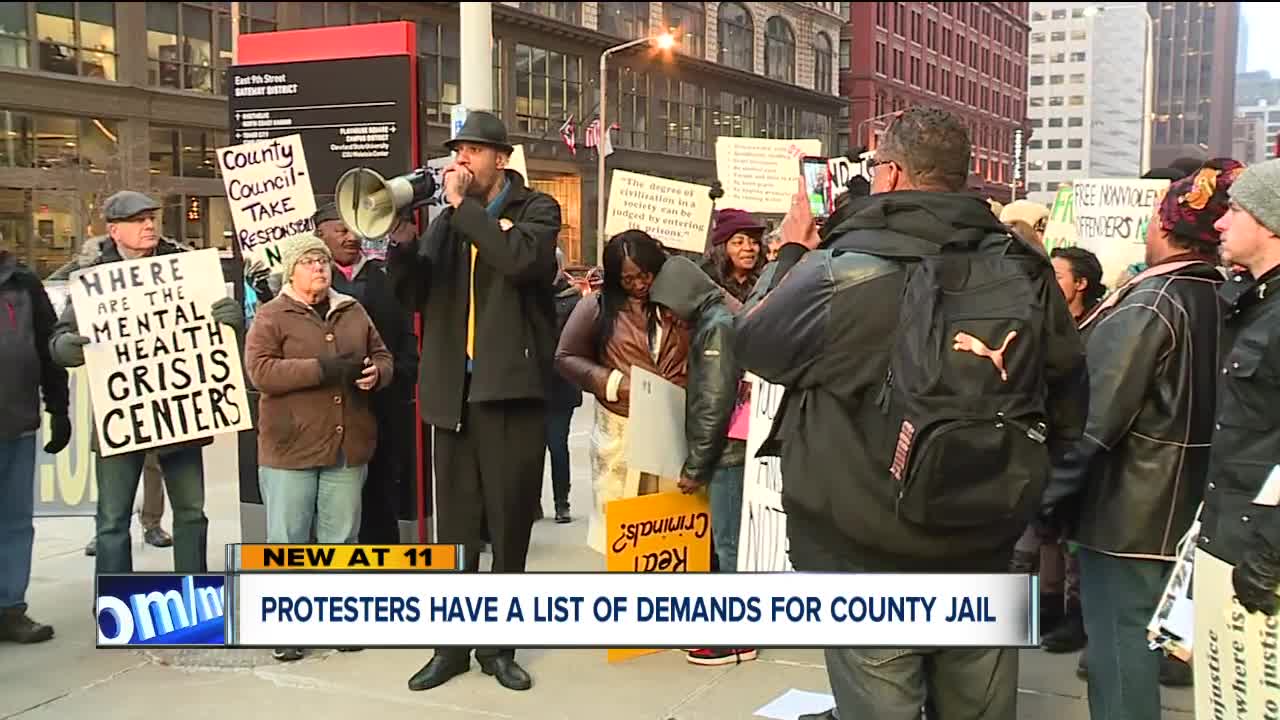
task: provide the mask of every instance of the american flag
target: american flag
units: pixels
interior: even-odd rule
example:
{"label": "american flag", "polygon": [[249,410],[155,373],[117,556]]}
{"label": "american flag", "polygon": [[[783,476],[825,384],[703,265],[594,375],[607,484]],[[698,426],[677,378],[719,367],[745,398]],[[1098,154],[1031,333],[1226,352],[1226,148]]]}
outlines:
{"label": "american flag", "polygon": [[576,156],[576,128],[575,128],[572,115],[570,115],[560,129],[560,135],[563,141],[572,154]]}
{"label": "american flag", "polygon": [[[613,150],[611,139],[607,136],[601,137],[599,118],[595,118],[589,125],[586,131],[585,147],[599,147],[601,152],[607,157],[612,154]],[[615,122],[610,125],[609,130],[614,131],[620,130],[620,126]]]}

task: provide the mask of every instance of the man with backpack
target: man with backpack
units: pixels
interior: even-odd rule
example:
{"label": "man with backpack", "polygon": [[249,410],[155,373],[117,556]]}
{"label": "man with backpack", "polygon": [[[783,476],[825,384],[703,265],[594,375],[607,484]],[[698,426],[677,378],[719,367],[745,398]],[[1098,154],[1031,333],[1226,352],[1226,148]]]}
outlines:
{"label": "man with backpack", "polygon": [[[872,162],[872,196],[859,199],[819,236],[803,198],[798,195],[783,225],[784,243],[768,294],[751,297],[736,323],[736,350],[744,368],[787,389],[763,452],[780,454],[791,561],[798,570],[850,572],[1003,572],[1047,482],[1051,454],[1079,438],[1087,411],[1082,346],[1045,254],[1008,234],[982,198],[963,192],[972,157],[964,122],[942,110],[919,107],[905,111],[888,128]],[[1015,720],[1018,651],[1011,649],[887,649],[829,648],[825,656],[839,718],[917,719],[926,700],[938,719]]]}

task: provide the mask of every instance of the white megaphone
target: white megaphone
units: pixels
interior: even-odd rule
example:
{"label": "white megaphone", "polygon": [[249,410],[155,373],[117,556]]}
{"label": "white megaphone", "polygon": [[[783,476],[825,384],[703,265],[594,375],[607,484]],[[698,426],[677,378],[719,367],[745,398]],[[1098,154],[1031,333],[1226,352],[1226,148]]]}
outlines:
{"label": "white megaphone", "polygon": [[399,211],[428,200],[435,194],[436,184],[430,171],[426,168],[420,168],[406,174],[388,179],[383,178],[377,171],[368,168],[358,167],[345,172],[338,180],[335,191],[335,204],[340,217],[349,229],[364,238],[377,238],[389,232]]}

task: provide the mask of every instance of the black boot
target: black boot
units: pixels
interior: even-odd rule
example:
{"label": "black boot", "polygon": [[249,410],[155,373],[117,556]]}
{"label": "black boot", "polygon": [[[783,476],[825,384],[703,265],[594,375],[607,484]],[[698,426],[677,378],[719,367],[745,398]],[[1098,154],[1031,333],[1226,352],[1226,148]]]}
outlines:
{"label": "black boot", "polygon": [[25,605],[0,609],[0,642],[12,642],[20,644],[32,644],[48,641],[54,636],[53,627],[33,621],[26,613]]}
{"label": "black boot", "polygon": [[411,678],[408,683],[409,689],[415,691],[428,690],[439,686],[456,676],[467,672],[470,668],[470,654],[446,653],[437,652],[433,658],[415,674]]}
{"label": "black boot", "polygon": [[1068,609],[1066,615],[1061,624],[1052,631],[1042,635],[1041,648],[1047,652],[1060,654],[1080,651],[1086,646],[1087,640],[1081,611],[1078,606]]}
{"label": "black boot", "polygon": [[480,661],[482,672],[487,675],[494,676],[501,685],[508,689],[518,691],[529,690],[532,686],[532,679],[524,669],[511,657],[499,656],[491,658],[486,658]]}

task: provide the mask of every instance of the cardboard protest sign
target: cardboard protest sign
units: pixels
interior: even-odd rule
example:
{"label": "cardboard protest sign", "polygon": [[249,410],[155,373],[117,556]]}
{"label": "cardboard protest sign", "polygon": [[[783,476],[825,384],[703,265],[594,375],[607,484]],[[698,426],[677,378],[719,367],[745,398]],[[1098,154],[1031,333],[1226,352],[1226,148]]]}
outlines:
{"label": "cardboard protest sign", "polygon": [[705,249],[709,231],[713,204],[709,195],[710,187],[618,170],[613,170],[610,189],[605,234],[609,237],[626,230],[635,229],[644,231],[670,248],[700,253]]}
{"label": "cardboard protest sign", "polygon": [[81,333],[91,341],[84,349],[100,455],[110,456],[179,443],[252,428],[237,340],[233,328],[215,322],[209,312],[214,302],[227,296],[216,248],[95,266],[75,273],[71,281],[71,295]]}
{"label": "cardboard protest sign", "polygon": [[217,153],[237,241],[245,258],[262,260],[274,271],[281,262],[282,248],[292,237],[312,231],[312,219],[316,206],[301,137],[297,134],[221,148]]}
{"label": "cardboard protest sign", "polygon": [[1195,719],[1200,720],[1216,720],[1222,718],[1280,718],[1280,617],[1247,613],[1234,597],[1231,578],[1232,566],[1201,550],[1196,550],[1192,586],[1195,608],[1194,633]]}
{"label": "cardboard protest sign", "polygon": [[838,156],[829,159],[827,165],[832,187],[831,192],[833,201],[847,191],[847,184],[853,177],[862,173],[862,163],[854,161],[845,156]]}
{"label": "cardboard protest sign", "polygon": [[1155,205],[1169,186],[1169,180],[1121,179],[1076,180],[1073,184],[1073,204],[1077,245],[1094,253],[1101,263],[1104,271],[1103,283],[1114,288],[1116,279],[1131,264],[1144,262],[1147,230]]}
{"label": "cardboard protest sign", "polygon": [[[711,521],[709,500],[705,490],[687,495],[679,492],[653,494],[608,502],[605,507],[607,529],[606,570],[610,572],[709,572],[711,565]],[[608,662],[614,662],[661,651],[642,649],[608,649]]]}
{"label": "cardboard protest sign", "polygon": [[1050,211],[1044,234],[1044,242],[1046,251],[1050,252],[1059,247],[1069,247],[1077,245],[1073,197],[1073,186],[1069,183],[1065,183],[1059,187]]}
{"label": "cardboard protest sign", "polygon": [[784,388],[747,372],[746,379],[751,385],[750,410],[747,438],[747,450],[743,490],[742,514],[738,552],[738,572],[778,572],[791,571],[786,530],[786,516],[781,503],[782,481],[779,457],[756,457],[771,429],[782,400]]}
{"label": "cardboard protest sign", "polygon": [[634,365],[630,380],[629,414],[625,434],[627,465],[630,470],[666,478],[674,478],[679,476],[687,455],[687,443],[685,433],[685,390],[656,374]]}
{"label": "cardboard protest sign", "polygon": [[725,193],[718,205],[723,208],[733,208],[762,213],[786,214],[797,189],[797,180],[800,175],[799,161],[802,156],[822,156],[822,142],[816,139],[795,140],[719,137],[716,143],[717,174]]}

